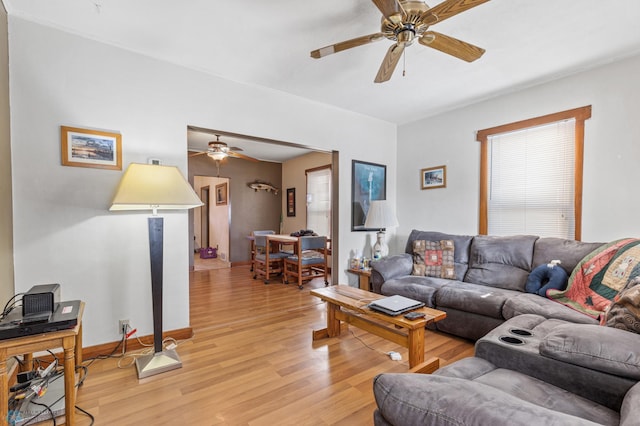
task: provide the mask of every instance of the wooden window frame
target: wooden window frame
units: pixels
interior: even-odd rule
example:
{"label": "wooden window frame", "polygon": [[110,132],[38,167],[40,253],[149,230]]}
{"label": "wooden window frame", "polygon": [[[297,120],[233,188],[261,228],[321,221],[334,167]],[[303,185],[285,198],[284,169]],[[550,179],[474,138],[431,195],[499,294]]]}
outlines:
{"label": "wooden window frame", "polygon": [[[305,229],[309,228],[308,220],[309,214],[308,210],[308,206],[306,203],[306,197],[308,186],[308,173],[316,172],[327,169],[330,171],[330,178],[333,179],[332,173],[333,171],[332,164],[327,164],[320,166],[311,168],[305,170]],[[333,189],[333,184],[330,187],[332,201],[331,205],[331,209],[334,210],[333,196],[334,198]],[[329,221],[330,233],[331,235],[333,232],[333,217],[331,217]],[[332,238],[328,235],[329,240]]]}
{"label": "wooden window frame", "polygon": [[591,105],[524,120],[477,131],[476,140],[481,143],[480,164],[480,192],[479,215],[479,235],[486,235],[488,231],[488,177],[489,173],[488,154],[488,138],[493,135],[520,130],[569,119],[575,119],[575,149],[574,180],[575,240],[581,241],[582,212],[583,161],[584,157],[584,122],[591,117]]}

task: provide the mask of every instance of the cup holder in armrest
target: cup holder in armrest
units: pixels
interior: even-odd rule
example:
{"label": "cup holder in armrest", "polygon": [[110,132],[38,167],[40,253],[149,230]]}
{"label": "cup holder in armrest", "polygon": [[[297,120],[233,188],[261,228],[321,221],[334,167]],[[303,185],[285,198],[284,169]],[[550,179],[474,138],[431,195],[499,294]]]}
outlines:
{"label": "cup holder in armrest", "polygon": [[528,330],[515,328],[512,328],[508,331],[512,334],[519,336],[523,336],[528,337],[533,336],[533,334],[532,332]]}
{"label": "cup holder in armrest", "polygon": [[525,343],[525,341],[517,337],[511,336],[501,336],[500,335],[499,340],[505,343],[515,345],[521,345]]}

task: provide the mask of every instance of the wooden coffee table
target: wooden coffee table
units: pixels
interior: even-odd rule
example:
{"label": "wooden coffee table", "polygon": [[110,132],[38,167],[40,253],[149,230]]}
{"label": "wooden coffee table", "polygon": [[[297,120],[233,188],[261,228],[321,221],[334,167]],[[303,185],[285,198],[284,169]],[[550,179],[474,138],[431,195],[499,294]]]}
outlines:
{"label": "wooden coffee table", "polygon": [[386,297],[382,295],[344,285],[339,285],[311,290],[311,294],[318,297],[327,303],[327,327],[320,330],[314,330],[312,335],[313,341],[325,338],[338,336],[341,332],[341,321],[350,324],[407,348],[409,353],[409,366],[413,371],[426,373],[436,371],[439,367],[439,359],[434,357],[424,363],[424,350],[425,326],[430,323],[442,320],[447,316],[445,312],[425,307],[414,310],[425,313],[425,317],[415,320],[408,320],[401,315],[397,316],[389,316],[369,309],[367,305],[374,300]]}

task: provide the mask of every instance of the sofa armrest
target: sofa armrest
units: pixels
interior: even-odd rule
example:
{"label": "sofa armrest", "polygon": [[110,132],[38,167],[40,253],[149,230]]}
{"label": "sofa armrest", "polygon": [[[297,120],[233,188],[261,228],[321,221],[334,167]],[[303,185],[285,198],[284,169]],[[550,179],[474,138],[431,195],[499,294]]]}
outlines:
{"label": "sofa armrest", "polygon": [[413,260],[411,255],[406,253],[390,256],[377,260],[371,262],[371,283],[373,291],[380,294],[381,287],[384,282],[394,278],[403,276],[410,275],[413,267]]}
{"label": "sofa armrest", "polygon": [[626,331],[606,326],[579,324],[564,324],[553,329],[542,341],[539,348],[540,354],[547,357],[610,374],[630,378],[634,380],[640,380],[640,354],[638,350],[640,346],[640,335]]}
{"label": "sofa armrest", "polygon": [[629,390],[625,396],[620,412],[620,426],[632,426],[637,425],[638,419],[640,419],[640,383],[638,383]]}

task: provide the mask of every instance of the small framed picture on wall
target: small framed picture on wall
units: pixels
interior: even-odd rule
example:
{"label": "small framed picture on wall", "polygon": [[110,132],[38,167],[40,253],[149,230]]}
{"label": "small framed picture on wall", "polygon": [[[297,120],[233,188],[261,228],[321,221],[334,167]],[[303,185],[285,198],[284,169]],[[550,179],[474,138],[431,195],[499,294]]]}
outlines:
{"label": "small framed picture on wall", "polygon": [[63,166],[67,166],[93,168],[112,170],[122,170],[122,142],[121,135],[117,133],[71,127],[65,126],[61,126],[61,160]]}
{"label": "small framed picture on wall", "polygon": [[227,184],[226,182],[221,184],[216,185],[215,189],[216,201],[216,205],[226,205],[227,203]]}
{"label": "small framed picture on wall", "polygon": [[442,188],[446,187],[446,165],[422,169],[420,174],[421,178],[421,189],[423,190],[427,189]]}
{"label": "small framed picture on wall", "polygon": [[295,217],[296,215],[295,194],[295,188],[289,188],[285,191],[287,191],[287,199],[286,197],[287,202],[286,206],[287,212],[287,216],[290,217]]}

